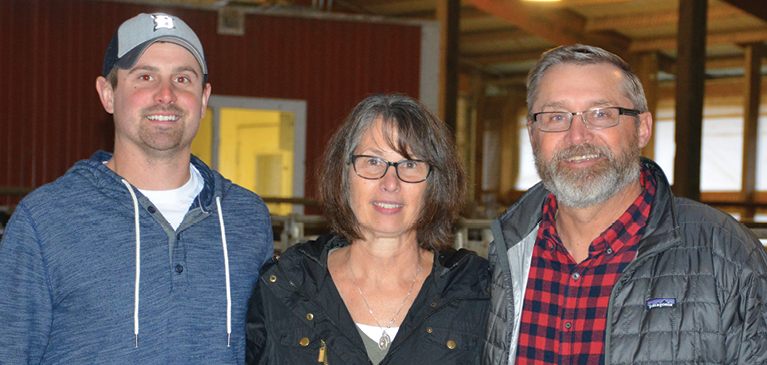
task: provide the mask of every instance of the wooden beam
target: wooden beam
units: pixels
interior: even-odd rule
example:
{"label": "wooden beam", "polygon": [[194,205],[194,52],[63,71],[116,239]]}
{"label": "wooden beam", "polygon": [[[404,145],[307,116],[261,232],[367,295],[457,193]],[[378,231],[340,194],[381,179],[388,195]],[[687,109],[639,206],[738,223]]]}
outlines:
{"label": "wooden beam", "polygon": [[658,61],[658,70],[671,74],[676,74],[676,59],[673,58],[663,53],[659,52],[653,52],[656,54]]}
{"label": "wooden beam", "polygon": [[[705,81],[705,95],[707,100],[706,104],[712,103],[718,100],[726,99],[729,107],[733,102],[738,103],[744,96],[744,77],[732,77],[730,78],[724,78],[709,80]],[[664,82],[659,85],[659,102],[666,101],[673,101],[676,95],[676,86],[674,82]],[[761,81],[761,89],[767,89],[767,76],[762,76]],[[767,98],[762,93],[762,102],[767,104]]]}
{"label": "wooden beam", "polygon": [[[742,68],[744,64],[744,57],[740,56],[727,56],[723,57],[710,57],[705,60],[705,70],[710,71],[724,69]],[[659,70],[670,74],[676,74],[676,60],[659,52],[653,52],[657,55],[658,61],[658,66]]]}
{"label": "wooden beam", "polygon": [[[402,6],[421,3],[429,3],[429,0],[354,0],[353,3],[357,6],[369,8],[382,7]],[[349,3],[349,0],[345,1]],[[433,1],[430,2],[433,4]]]}
{"label": "wooden beam", "polygon": [[488,120],[490,104],[489,97],[484,92],[478,95],[476,107],[476,115],[473,133],[473,159],[472,163],[473,169],[473,187],[472,185],[473,195],[469,198],[473,201],[482,202],[483,178],[484,142],[485,126],[484,120]]}
{"label": "wooden beam", "polygon": [[532,37],[530,34],[517,29],[502,29],[500,30],[484,31],[480,32],[462,33],[460,36],[460,43],[468,45],[472,45],[502,41],[511,41],[516,42],[517,38]]}
{"label": "wooden beam", "polygon": [[624,3],[632,3],[637,1],[635,0],[566,0],[554,2],[537,4],[542,7],[545,6],[549,8],[574,7],[588,6],[599,5],[612,5]]}
{"label": "wooden beam", "polygon": [[522,62],[529,61],[537,61],[543,53],[549,49],[535,49],[537,50],[514,51],[495,54],[461,54],[460,57],[469,61],[469,62],[484,65]]}
{"label": "wooden beam", "polygon": [[537,9],[522,3],[518,0],[463,0],[470,4],[499,18],[504,20],[526,32],[537,35],[556,45],[569,45],[581,42],[600,47],[625,57],[629,42],[626,38],[616,34],[607,34],[585,33],[584,28],[586,22],[584,18],[571,12],[559,9]]}
{"label": "wooden beam", "polygon": [[763,20],[767,21],[767,9],[763,1],[745,0],[723,0],[726,2],[751,14]]}
{"label": "wooden beam", "polygon": [[[637,55],[635,62],[637,66],[635,68],[636,73],[643,87],[647,102],[648,110],[655,117],[658,101],[658,82],[657,78],[659,65],[658,54],[655,52]],[[653,125],[653,132],[647,146],[642,149],[642,155],[654,160],[655,141],[654,124]]]}
{"label": "wooden beam", "polygon": [[[435,20],[436,18],[436,9],[428,9],[426,10],[406,11],[402,12],[390,13],[387,15],[405,18]],[[492,15],[477,9],[471,6],[462,6],[461,11],[461,21],[470,21],[480,19],[494,18]]]}
{"label": "wooden beam", "polygon": [[[743,153],[742,176],[741,192],[743,195],[743,201],[749,204],[754,203],[754,194],[756,190],[757,148],[758,127],[759,119],[759,110],[761,98],[761,62],[764,55],[764,47],[762,43],[746,44],[745,51],[744,116]],[[744,209],[742,219],[754,219],[755,209]]]}
{"label": "wooden beam", "polygon": [[456,128],[458,85],[459,26],[460,12],[460,0],[437,0],[437,17],[442,25],[441,29],[440,62],[440,92],[439,115],[453,132]]}
{"label": "wooden beam", "polygon": [[502,124],[500,127],[500,156],[499,161],[500,165],[499,178],[499,198],[507,195],[516,189],[516,183],[518,179],[520,167],[520,130],[517,120],[518,115],[526,112],[526,104],[525,97],[511,94],[506,97],[507,102],[502,112]]}
{"label": "wooden beam", "polygon": [[[461,54],[461,61],[475,68],[480,68],[495,64],[527,62],[536,61],[545,50],[526,52],[512,52],[489,55],[481,55]],[[705,97],[742,97],[743,90],[741,86],[743,82],[742,76],[735,75],[730,77],[718,78],[714,80],[706,80]],[[726,56],[728,57],[707,58],[705,67],[706,71],[721,69],[743,68],[745,58],[741,56]],[[524,86],[527,77],[525,72],[510,73],[494,75],[492,79],[487,79],[488,83],[505,86],[512,85],[519,85]],[[660,52],[653,53],[658,63],[658,70],[672,75],[676,75],[676,60]],[[675,89],[673,81],[658,86],[659,100],[666,100],[675,98]],[[767,78],[763,76],[765,84],[761,87],[767,88]]]}
{"label": "wooden beam", "polygon": [[[759,29],[734,31],[730,32],[724,32],[709,34],[706,39],[706,43],[710,46],[714,45],[731,44],[742,44],[767,41],[767,28],[761,28]],[[629,52],[643,52],[663,50],[670,50],[677,47],[677,38],[668,37],[666,38],[661,38],[641,40],[634,40],[629,47]]]}
{"label": "wooden beam", "polygon": [[[659,11],[658,12],[620,16],[609,16],[589,18],[586,23],[584,30],[588,32],[595,31],[617,29],[625,29],[648,28],[660,26],[674,25],[678,23],[678,12]],[[748,16],[748,14],[741,10],[730,6],[716,6],[708,8],[708,20],[728,19]]]}
{"label": "wooden beam", "polygon": [[680,0],[679,9],[677,86],[675,122],[675,132],[676,150],[674,164],[674,176],[673,191],[678,195],[700,201],[700,182],[704,76],[704,68],[706,37],[706,22],[707,0]]}

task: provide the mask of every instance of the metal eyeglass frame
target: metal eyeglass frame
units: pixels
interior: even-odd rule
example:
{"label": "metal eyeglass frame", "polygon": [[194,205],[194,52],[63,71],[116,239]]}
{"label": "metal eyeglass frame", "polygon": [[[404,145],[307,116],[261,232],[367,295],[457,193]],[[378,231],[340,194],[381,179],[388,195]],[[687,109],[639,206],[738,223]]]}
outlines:
{"label": "metal eyeglass frame", "polygon": [[[351,158],[349,162],[352,166],[356,174],[360,177],[364,179],[371,180],[377,180],[382,178],[387,174],[389,166],[394,166],[396,175],[400,180],[406,183],[419,183],[424,181],[428,179],[432,172],[432,166],[424,161],[417,159],[403,160],[396,162],[390,162],[382,158],[376,156],[366,155],[350,155]],[[355,162],[357,158],[361,158],[359,157],[364,157],[377,159],[382,161],[386,163],[387,165],[380,177],[375,178],[367,177],[361,175],[357,171]],[[398,165],[405,163],[413,161],[426,163],[429,169],[426,175],[422,180],[414,181],[409,181],[402,178],[399,174]]]}
{"label": "metal eyeglass frame", "polygon": [[[563,132],[567,131],[571,128],[573,121],[575,115],[580,115],[587,129],[596,130],[610,128],[619,125],[620,119],[616,119],[616,123],[608,126],[603,126],[595,127],[584,117],[585,113],[596,110],[611,109],[618,109],[619,115],[627,115],[637,117],[641,114],[639,110],[620,107],[603,107],[601,108],[593,108],[580,112],[574,113],[563,111],[556,111],[533,113],[532,118],[533,122],[535,123],[538,130],[550,133]],[[540,124],[536,120],[538,115],[545,114],[550,114],[555,113],[569,115],[568,128],[561,130],[547,130],[541,129]]]}

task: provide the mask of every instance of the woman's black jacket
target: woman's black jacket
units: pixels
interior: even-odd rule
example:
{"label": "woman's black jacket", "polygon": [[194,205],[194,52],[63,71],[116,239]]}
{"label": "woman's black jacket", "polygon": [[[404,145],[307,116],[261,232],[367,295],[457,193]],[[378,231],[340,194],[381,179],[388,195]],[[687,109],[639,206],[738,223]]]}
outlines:
{"label": "woman's black jacket", "polygon": [[[247,358],[249,364],[311,364],[316,363],[356,365],[370,363],[361,337],[334,284],[327,268],[328,250],[348,245],[347,240],[331,235],[325,235],[316,240],[292,246],[283,255],[274,257],[264,265],[256,288],[250,301],[246,328],[247,336]],[[433,268],[404,319],[387,355],[380,364],[478,364],[489,304],[489,277],[487,260],[478,256],[474,252],[463,250],[435,253]]]}

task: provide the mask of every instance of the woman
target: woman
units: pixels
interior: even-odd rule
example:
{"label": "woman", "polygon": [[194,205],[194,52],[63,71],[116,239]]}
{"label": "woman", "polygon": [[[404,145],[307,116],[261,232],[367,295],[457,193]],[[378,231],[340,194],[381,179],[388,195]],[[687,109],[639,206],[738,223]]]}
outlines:
{"label": "woman", "polygon": [[489,303],[487,261],[470,251],[453,249],[452,222],[457,216],[465,197],[465,174],[456,154],[453,140],[445,125],[419,102],[402,95],[373,95],[359,104],[330,141],[319,176],[321,199],[333,234],[289,248],[284,254],[265,265],[250,303],[247,328],[248,347],[247,356],[250,364],[308,364],[320,362],[330,364],[478,364]]}

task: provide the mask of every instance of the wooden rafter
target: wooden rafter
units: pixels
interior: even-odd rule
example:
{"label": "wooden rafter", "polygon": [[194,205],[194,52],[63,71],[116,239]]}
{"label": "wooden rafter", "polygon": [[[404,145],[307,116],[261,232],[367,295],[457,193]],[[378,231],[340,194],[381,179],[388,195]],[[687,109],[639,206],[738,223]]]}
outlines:
{"label": "wooden rafter", "polygon": [[[651,13],[635,14],[624,16],[617,16],[597,17],[588,19],[585,27],[585,31],[594,31],[614,29],[625,29],[648,28],[659,26],[672,25],[677,25],[679,16],[677,12],[660,11]],[[729,19],[748,16],[745,12],[731,6],[718,6],[709,8],[708,20]]]}
{"label": "wooden rafter", "polygon": [[537,35],[556,45],[566,45],[581,42],[602,47],[618,54],[625,54],[629,41],[625,38],[618,35],[588,33],[584,32],[586,20],[582,17],[570,12],[559,9],[551,9],[547,11],[537,11],[523,4],[517,0],[465,0],[463,1],[508,22],[527,32]]}
{"label": "wooden rafter", "polygon": [[[751,43],[763,41],[767,41],[767,27],[762,29],[735,31],[708,34],[706,40],[707,45],[736,44]],[[633,41],[628,51],[636,52],[677,49],[677,37],[669,37],[654,39]]]}
{"label": "wooden rafter", "polygon": [[763,20],[767,21],[767,8],[763,1],[745,0],[722,0],[753,15]]}

